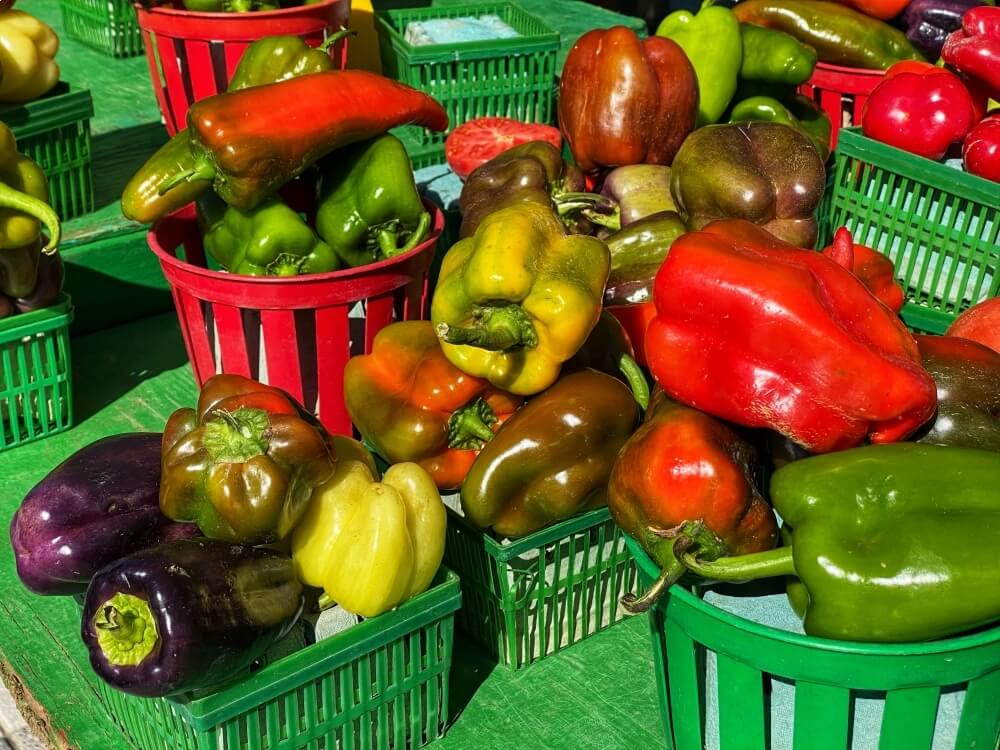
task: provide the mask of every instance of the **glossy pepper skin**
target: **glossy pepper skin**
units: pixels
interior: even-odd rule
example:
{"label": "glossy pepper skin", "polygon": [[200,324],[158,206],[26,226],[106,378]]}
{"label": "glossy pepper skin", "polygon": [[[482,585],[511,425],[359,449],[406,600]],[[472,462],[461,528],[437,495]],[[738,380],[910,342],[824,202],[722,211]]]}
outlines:
{"label": "glossy pepper skin", "polygon": [[936,62],[939,57],[945,41],[950,33],[961,28],[963,14],[972,8],[983,4],[982,0],[914,0],[906,6],[901,18],[908,39],[932,62]]}
{"label": "glossy pepper skin", "polygon": [[290,276],[336,271],[340,266],[340,260],[329,245],[321,240],[301,216],[278,196],[266,200],[254,209],[245,211],[232,207],[226,207],[217,221],[212,222],[203,239],[206,252],[230,272],[255,276]]}
{"label": "glossy pepper skin", "polygon": [[52,89],[60,79],[60,70],[54,59],[59,47],[59,39],[51,27],[22,10],[7,9],[0,12],[0,103],[21,103],[38,99]]}
{"label": "glossy pepper skin", "polygon": [[962,155],[966,171],[994,182],[1000,182],[1000,114],[995,114],[987,117],[972,128],[963,141]]}
{"label": "glossy pepper skin", "polygon": [[686,571],[676,558],[677,529],[687,523],[699,522],[726,554],[742,554],[773,549],[778,538],[775,515],[762,495],[763,466],[752,443],[719,420],[670,400],[662,390],[656,389],[643,423],[624,445],[615,462],[608,485],[608,507],[617,525],[637,540],[663,568],[667,577],[642,600],[628,599],[626,607],[632,614],[646,610],[665,588],[677,580]]}
{"label": "glossy pepper skin", "polygon": [[1000,8],[985,5],[968,10],[963,17],[962,28],[951,33],[946,40],[941,51],[941,58],[950,65],[981,84],[991,99],[1000,100]]}
{"label": "glossy pepper skin", "polygon": [[333,474],[334,454],[326,434],[301,414],[300,407],[279,390],[236,375],[216,375],[203,385],[196,409],[180,408],[170,416],[164,431],[160,496],[160,508],[169,519],[195,522],[207,537],[233,542],[254,543],[285,538],[305,512],[314,490]]}
{"label": "glossy pepper skin", "polygon": [[879,444],[904,439],[932,417],[937,402],[934,382],[921,365],[917,346],[899,318],[878,301],[850,271],[820,253],[787,245],[746,221],[721,221],[676,240],[655,279],[654,294],[657,316],[646,331],[646,347],[653,375],[669,396],[710,414],[744,426],[772,428],[815,454],[858,446],[866,437]]}
{"label": "glossy pepper skin", "polygon": [[743,53],[739,74],[740,79],[776,84],[796,86],[805,82],[812,76],[817,60],[817,55],[814,49],[802,43],[793,36],[782,31],[746,23],[740,23],[740,30],[743,48]]}
{"label": "glossy pepper skin", "polygon": [[995,492],[1000,483],[1000,453],[972,449],[912,444],[869,446],[793,462],[776,471],[769,486],[773,504],[790,531],[790,546],[751,555],[701,563],[695,550],[683,555],[683,560],[695,573],[712,580],[741,581],[778,575],[796,576],[800,585],[788,588],[794,606],[804,610],[804,627],[807,635],[864,642],[909,643],[951,636],[1000,619],[1000,588],[995,585],[996,550],[1000,544],[1000,515]]}
{"label": "glossy pepper skin", "polygon": [[585,173],[596,173],[606,168],[645,163],[669,165],[684,139],[695,127],[699,100],[699,86],[695,71],[683,50],[676,42],[658,37],[640,40],[632,31],[620,25],[607,30],[595,29],[584,34],[571,49],[561,74],[559,100],[559,124],[576,162]]}
{"label": "glossy pepper skin", "polygon": [[415,183],[409,158],[403,144],[389,133],[373,139],[338,150],[324,166],[316,220],[317,230],[345,265],[353,267],[364,265],[405,253],[419,245],[430,233],[431,215],[423,205]]}
{"label": "glossy pepper skin", "polygon": [[688,230],[676,211],[663,211],[645,217],[627,226],[606,238],[605,242],[610,253],[612,274],[621,269],[645,265],[660,264],[674,241]]}
{"label": "glossy pepper skin", "polygon": [[486,379],[496,387],[518,395],[532,395],[550,387],[558,378],[561,364],[577,352],[598,320],[610,259],[606,246],[595,238],[568,234],[551,209],[531,202],[511,206],[491,214],[481,222],[474,236],[460,241],[448,251],[441,266],[438,284],[431,305],[431,317],[447,360],[466,373]]}
{"label": "glossy pepper skin", "polygon": [[639,416],[639,410],[631,390],[616,378],[588,369],[567,375],[546,391],[530,401],[509,420],[479,454],[462,486],[461,501],[466,518],[479,528],[490,528],[500,537],[519,538],[587,509],[605,504],[607,482],[617,453],[634,428]]}
{"label": "glossy pepper skin", "polygon": [[18,153],[15,136],[7,125],[0,121],[0,252],[31,245],[40,238],[40,225],[45,227],[49,237],[44,249],[46,253],[54,251],[59,242],[61,228],[58,217],[49,204],[49,190],[47,178],[42,168],[26,156]]}
{"label": "glossy pepper skin", "polygon": [[267,83],[271,83],[333,69],[329,51],[336,43],[353,32],[341,30],[332,34],[319,46],[311,47],[301,37],[293,35],[278,35],[265,37],[249,45],[242,55],[227,88],[228,91],[235,91]]}
{"label": "glossy pepper skin", "polygon": [[201,539],[175,541],[120,558],[96,573],[88,589],[82,616],[81,632],[95,673],[115,688],[142,697],[161,697],[216,686],[243,673],[294,625],[303,607],[302,586],[296,578],[292,559],[272,550]]}
{"label": "glossy pepper skin", "polygon": [[243,13],[257,11],[275,10],[281,8],[276,0],[182,0],[185,10],[200,12],[237,13]]}
{"label": "glossy pepper skin", "polygon": [[469,376],[450,363],[442,352],[432,324],[426,321],[406,321],[385,326],[375,337],[370,354],[352,357],[344,370],[345,403],[353,422],[368,443],[391,463],[415,462],[430,474],[440,489],[458,488],[481,447],[489,441],[500,424],[520,406],[522,399],[493,388],[486,379]]}
{"label": "glossy pepper skin", "polygon": [[641,164],[618,167],[607,174],[601,188],[601,194],[618,206],[619,228],[625,228],[646,217],[666,211],[673,211],[675,207],[670,188],[670,168],[662,165]]}
{"label": "glossy pepper skin", "polygon": [[980,301],[960,314],[948,328],[945,335],[970,339],[986,346],[1000,353],[1000,297],[992,297]]}
{"label": "glossy pepper skin", "polygon": [[881,253],[866,246],[854,243],[849,230],[844,226],[836,231],[832,244],[822,250],[823,254],[852,272],[868,289],[874,296],[891,310],[898,313],[905,303],[905,293],[895,278],[895,269],[891,260]]}
{"label": "glossy pepper skin", "polygon": [[867,16],[885,21],[891,20],[897,17],[907,6],[910,0],[836,0],[843,4],[853,8],[858,11]]}
{"label": "glossy pepper skin", "polygon": [[761,121],[759,122],[774,122],[795,128],[810,138],[824,163],[829,157],[831,125],[829,118],[825,113],[814,108],[808,103],[803,106],[814,115],[814,122],[820,123],[820,127],[808,128],[803,126],[793,112],[780,101],[772,97],[764,96],[755,96],[741,101],[734,105],[730,114],[730,123]]}
{"label": "glossy pepper skin", "polygon": [[916,442],[1000,451],[1000,354],[976,342],[958,337],[916,335],[916,339],[924,364],[937,385],[938,407],[934,419],[922,428],[915,438]]}
{"label": "glossy pepper skin", "polygon": [[744,0],[733,9],[740,21],[783,31],[816,50],[820,61],[851,67],[882,70],[901,60],[923,60],[922,56],[901,31],[883,22],[840,4],[818,0]]}
{"label": "glossy pepper skin", "polygon": [[729,8],[713,5],[714,0],[705,0],[696,15],[684,10],[676,11],[665,17],[656,30],[656,36],[673,40],[682,48],[695,70],[699,92],[699,108],[697,122],[699,126],[716,122],[723,113],[734,93],[742,58],[742,47],[739,24]]}
{"label": "glossy pepper skin", "polygon": [[401,124],[416,124],[438,131],[446,130],[449,118],[443,107],[428,95],[376,74],[357,70],[332,70],[200,99],[188,110],[188,143],[195,160],[195,168],[163,182],[157,190],[165,194],[191,180],[211,180],[216,193],[230,205],[249,211],[330,151],[371,138]]}
{"label": "glossy pepper skin", "polygon": [[693,231],[719,218],[743,218],[758,224],[778,238],[801,247],[812,247],[816,237],[815,211],[823,195],[826,180],[824,164],[811,139],[794,127],[765,121],[701,127],[689,137],[678,154],[672,169],[672,190],[679,213]]}
{"label": "glossy pepper skin", "polygon": [[415,463],[401,463],[390,467],[380,481],[363,462],[345,461],[339,463],[333,476],[316,493],[303,520],[293,533],[292,552],[298,577],[306,584],[324,589],[327,598],[349,612],[366,617],[373,617],[398,605],[427,589],[439,567],[443,556],[447,520],[445,507],[431,477]]}

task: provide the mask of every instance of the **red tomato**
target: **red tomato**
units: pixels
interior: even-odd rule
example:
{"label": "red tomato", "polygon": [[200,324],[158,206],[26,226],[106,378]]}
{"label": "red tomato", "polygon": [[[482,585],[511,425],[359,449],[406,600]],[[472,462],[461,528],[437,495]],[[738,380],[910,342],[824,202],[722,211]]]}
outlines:
{"label": "red tomato", "polygon": [[1000,297],[994,297],[980,302],[967,310],[958,317],[947,330],[946,335],[970,339],[986,346],[1000,353]]}
{"label": "red tomato", "polygon": [[971,173],[992,181],[1000,182],[1000,114],[995,114],[986,118],[972,129],[966,137],[963,144],[963,160],[967,171]]}
{"label": "red tomato", "polygon": [[500,154],[520,144],[533,141],[547,141],[558,148],[562,148],[562,138],[559,129],[547,125],[524,123],[510,118],[494,117],[482,117],[467,122],[457,127],[447,138],[445,144],[445,156],[450,167],[460,178],[465,179],[473,170]]}

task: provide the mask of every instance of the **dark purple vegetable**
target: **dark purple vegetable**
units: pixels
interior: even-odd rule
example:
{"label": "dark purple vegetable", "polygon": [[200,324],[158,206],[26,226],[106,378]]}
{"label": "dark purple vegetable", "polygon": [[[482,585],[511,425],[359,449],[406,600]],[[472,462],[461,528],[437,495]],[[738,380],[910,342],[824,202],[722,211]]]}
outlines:
{"label": "dark purple vegetable", "polygon": [[113,687],[139,696],[158,697],[216,686],[246,671],[255,660],[288,632],[302,611],[304,590],[296,578],[292,559],[273,550],[202,539],[177,541],[123,557],[97,573],[88,588],[81,629],[94,671]]}
{"label": "dark purple vegetable", "polygon": [[120,557],[170,539],[195,536],[199,533],[193,524],[178,524],[167,519],[159,510],[159,492],[161,437],[160,433],[132,433],[105,438],[82,448],[53,470],[27,494],[11,521],[10,534],[18,574],[25,586],[39,594],[82,594],[96,571]]}
{"label": "dark purple vegetable", "polygon": [[645,303],[653,301],[652,294],[653,282],[661,264],[657,263],[625,266],[612,271],[606,284],[603,300],[603,304],[607,307]]}
{"label": "dark purple vegetable", "polygon": [[906,8],[901,18],[908,39],[933,63],[939,58],[942,46],[948,35],[962,26],[962,17],[967,10],[985,4],[980,0],[913,0]]}
{"label": "dark purple vegetable", "polygon": [[59,253],[49,255],[43,253],[39,261],[37,280],[35,287],[32,293],[26,297],[17,299],[16,304],[18,309],[22,312],[28,312],[47,307],[53,304],[63,288],[65,272],[63,262]]}
{"label": "dark purple vegetable", "polygon": [[0,320],[13,314],[16,310],[14,300],[0,292]]}

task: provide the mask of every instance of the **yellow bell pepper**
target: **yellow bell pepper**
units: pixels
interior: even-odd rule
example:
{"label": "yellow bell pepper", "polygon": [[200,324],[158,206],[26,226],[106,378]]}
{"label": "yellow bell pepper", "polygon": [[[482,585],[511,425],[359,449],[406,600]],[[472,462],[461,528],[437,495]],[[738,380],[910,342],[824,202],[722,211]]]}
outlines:
{"label": "yellow bell pepper", "polygon": [[0,13],[0,103],[21,103],[39,98],[52,89],[59,80],[60,69],[53,59],[59,48],[59,39],[51,27],[22,10],[7,10]]}
{"label": "yellow bell pepper", "polygon": [[292,534],[292,554],[298,577],[304,584],[324,589],[327,596],[349,612],[366,617],[372,617],[393,608],[426,589],[440,566],[444,550],[446,511],[435,483],[427,472],[413,462],[393,465],[379,483],[367,462],[340,459],[333,477],[315,491],[309,509]]}

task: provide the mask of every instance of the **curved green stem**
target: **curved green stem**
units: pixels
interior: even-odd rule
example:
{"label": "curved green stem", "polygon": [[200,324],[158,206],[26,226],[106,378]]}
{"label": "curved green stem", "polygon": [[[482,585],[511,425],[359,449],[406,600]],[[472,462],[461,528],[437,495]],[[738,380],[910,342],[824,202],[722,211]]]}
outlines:
{"label": "curved green stem", "polygon": [[454,411],[447,425],[448,447],[456,449],[480,449],[493,438],[494,433],[491,428],[497,421],[496,414],[483,398],[479,398],[474,402]]}
{"label": "curved green stem", "polygon": [[150,609],[148,602],[136,596],[119,592],[106,601],[96,612],[93,623],[95,628],[98,644],[108,662],[116,666],[134,666],[139,664],[153,651],[158,639],[158,635],[155,619]]}
{"label": "curved green stem", "polygon": [[727,582],[743,582],[772,577],[796,575],[792,547],[781,547],[768,551],[730,557],[723,557],[711,562],[699,561],[695,555],[687,553],[681,554],[681,560],[686,568],[706,579]]}
{"label": "curved green stem", "polygon": [[493,351],[506,351],[519,347],[531,348],[537,345],[538,339],[532,321],[526,312],[519,305],[508,305],[503,307],[481,308],[476,311],[474,325],[466,327],[453,326],[442,322],[435,327],[438,337],[447,343],[473,346]]}
{"label": "curved green stem", "polygon": [[389,258],[409,252],[422,242],[429,232],[431,216],[428,212],[422,213],[417,225],[409,235],[405,243],[400,246],[398,243],[400,235],[405,233],[405,230],[401,230],[399,220],[392,220],[379,227],[375,227],[376,232],[375,239],[379,253],[385,258]]}
{"label": "curved green stem", "polygon": [[185,182],[190,182],[200,180],[212,181],[216,175],[216,170],[213,164],[208,160],[204,158],[198,158],[193,168],[179,173],[161,182],[157,191],[160,196],[165,194],[174,188]]}
{"label": "curved green stem", "polygon": [[43,252],[50,254],[54,252],[59,243],[61,236],[61,224],[58,216],[52,207],[44,201],[0,182],[0,207],[11,209],[24,213],[38,221],[45,226],[49,236],[48,242],[43,248]]}
{"label": "curved green stem", "polygon": [[316,48],[323,51],[329,51],[337,42],[346,37],[351,36],[357,36],[358,31],[341,27],[340,29],[329,36]]}
{"label": "curved green stem", "polygon": [[692,546],[693,541],[689,536],[679,535],[674,540],[671,546],[671,552],[668,563],[664,566],[659,576],[643,595],[637,597],[629,592],[620,598],[620,606],[627,615],[636,615],[648,611],[659,598],[687,572],[685,565],[680,561],[679,556]]}
{"label": "curved green stem", "polygon": [[628,382],[636,401],[644,412],[648,409],[650,394],[648,381],[637,362],[630,356],[626,354],[622,354],[619,361],[619,369],[625,377]]}
{"label": "curved green stem", "polygon": [[606,228],[612,231],[617,231],[621,229],[621,221],[620,206],[612,200],[599,194],[582,192],[557,192],[552,197],[553,203],[559,216],[564,217],[581,216],[592,223]]}
{"label": "curved green stem", "polygon": [[298,256],[287,253],[281,253],[272,262],[267,265],[266,270],[268,275],[285,277],[300,275],[307,258],[304,256]]}

